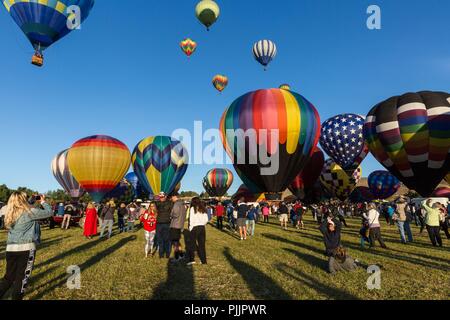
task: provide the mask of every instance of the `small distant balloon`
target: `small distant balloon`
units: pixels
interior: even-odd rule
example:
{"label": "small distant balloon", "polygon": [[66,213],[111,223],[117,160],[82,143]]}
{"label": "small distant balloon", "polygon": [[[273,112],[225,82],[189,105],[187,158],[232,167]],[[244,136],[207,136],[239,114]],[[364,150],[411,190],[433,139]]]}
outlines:
{"label": "small distant balloon", "polygon": [[202,0],[197,4],[196,9],[196,16],[197,18],[207,29],[209,31],[211,26],[216,22],[220,15],[220,9],[218,5],[215,1],[211,0]]}
{"label": "small distant balloon", "polygon": [[217,90],[220,92],[221,92],[227,87],[228,83],[228,78],[225,76],[221,75],[217,75],[213,77],[212,83],[216,90]]}
{"label": "small distant balloon", "polygon": [[283,84],[279,86],[279,90],[280,89],[291,91],[291,86],[288,84]]}
{"label": "small distant balloon", "polygon": [[189,57],[195,52],[197,47],[197,43],[191,39],[189,38],[187,38],[180,42],[180,46],[181,50],[185,53],[185,55]]}
{"label": "small distant balloon", "polygon": [[270,40],[261,40],[257,42],[256,42],[253,47],[253,53],[255,60],[259,62],[264,68],[266,70],[271,61],[274,59],[277,53],[277,48],[275,44],[275,43]]}

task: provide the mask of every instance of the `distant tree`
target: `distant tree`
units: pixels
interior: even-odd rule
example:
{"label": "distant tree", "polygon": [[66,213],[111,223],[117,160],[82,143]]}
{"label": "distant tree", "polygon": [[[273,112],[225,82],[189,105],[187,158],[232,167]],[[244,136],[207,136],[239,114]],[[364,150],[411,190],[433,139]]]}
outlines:
{"label": "distant tree", "polygon": [[192,191],[182,191],[181,193],[180,191],[180,196],[183,197],[197,197],[200,195],[196,192]]}
{"label": "distant tree", "polygon": [[6,203],[8,200],[13,191],[8,188],[5,184],[1,185],[0,186],[0,201]]}
{"label": "distant tree", "polygon": [[46,194],[48,198],[54,201],[59,202],[63,202],[70,201],[71,199],[71,198],[64,190],[58,189],[59,190],[50,191]]}

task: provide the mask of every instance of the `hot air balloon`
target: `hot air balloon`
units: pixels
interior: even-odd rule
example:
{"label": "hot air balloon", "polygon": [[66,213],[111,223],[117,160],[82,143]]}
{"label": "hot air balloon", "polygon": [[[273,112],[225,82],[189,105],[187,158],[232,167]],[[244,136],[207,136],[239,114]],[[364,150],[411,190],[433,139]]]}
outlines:
{"label": "hot air balloon", "polygon": [[261,40],[257,42],[256,42],[253,47],[253,54],[255,59],[262,65],[263,65],[265,70],[266,70],[269,64],[275,57],[277,53],[277,49],[276,44],[269,40]]}
{"label": "hot air balloon", "polygon": [[233,182],[233,175],[231,171],[227,169],[213,169],[208,172],[204,178],[204,184],[206,185],[205,189],[210,196],[216,197],[220,197],[224,196],[232,184]]}
{"label": "hot air balloon", "polygon": [[401,185],[400,181],[394,176],[387,171],[378,170],[371,173],[368,178],[368,182],[370,190],[376,199],[386,199],[390,197],[396,193],[399,189]]}
{"label": "hot air balloon", "polygon": [[98,203],[102,200],[107,193],[115,188],[124,177],[130,166],[131,155],[126,145],[114,138],[102,135],[98,135],[85,138],[75,142],[69,150],[67,158],[70,171],[83,188],[89,193],[94,201]]}
{"label": "hot air balloon", "polygon": [[191,39],[189,38],[187,38],[180,42],[180,44],[181,50],[189,57],[195,52],[197,47],[197,43]]}
{"label": "hot air balloon", "polygon": [[450,183],[450,173],[448,173],[445,178],[446,181],[449,185]]}
{"label": "hot air balloon", "polygon": [[233,102],[229,108],[223,114],[220,125],[221,136],[224,147],[233,162],[234,168],[244,183],[248,186],[268,193],[266,197],[280,198],[281,194],[306,165],[319,139],[320,127],[320,119],[316,109],[306,98],[294,92],[278,89],[269,89],[267,90],[259,90],[245,94]]}
{"label": "hot air balloon", "polygon": [[245,202],[260,202],[266,200],[264,193],[256,192],[251,190],[244,184],[242,184],[237,191],[232,197],[232,199],[231,199],[233,203],[237,203],[243,197]]}
{"label": "hot air balloon", "polygon": [[401,96],[396,96],[378,104],[368,114],[364,128],[364,135],[371,152],[379,162],[405,185],[410,189],[417,191],[421,196],[426,197],[430,196],[449,171],[450,167],[450,158],[449,154],[450,144],[450,93],[424,91],[416,93],[408,93]]}
{"label": "hot air balloon", "polygon": [[68,149],[57,154],[53,160],[51,164],[51,169],[54,176],[57,181],[70,196],[71,198],[75,200],[83,196],[85,192],[83,189],[71,173],[69,169],[67,159]]}
{"label": "hot air balloon", "polygon": [[228,83],[228,79],[226,76],[220,75],[215,75],[212,81],[213,86],[220,92],[221,92],[227,87]]}
{"label": "hot air balloon", "polygon": [[350,195],[349,200],[354,203],[360,203],[369,202],[375,200],[375,198],[370,191],[371,190],[367,187],[363,186],[358,186],[360,187],[356,187]]}
{"label": "hot air balloon", "polygon": [[443,198],[450,198],[450,188],[446,187],[441,187],[439,188],[438,188],[434,191],[432,196],[434,197]]}
{"label": "hot air balloon", "polygon": [[322,124],[322,131],[320,139],[320,144],[322,148],[332,160],[345,170],[352,172],[358,167],[368,154],[368,149],[363,136],[364,117],[354,114],[341,114],[329,119]]}
{"label": "hot air balloon", "polygon": [[168,194],[172,193],[177,185],[182,179],[188,167],[189,157],[187,151],[180,141],[166,136],[154,136],[143,139],[135,148],[132,157],[133,169],[142,185],[150,195],[156,196],[161,192]]}
{"label": "hot air balloon", "polygon": [[360,166],[352,173],[350,175],[338,165],[331,159],[328,159],[325,163],[320,178],[322,185],[328,189],[333,195],[342,200],[345,200],[352,193],[362,176],[362,171]]}
{"label": "hot air balloon", "polygon": [[125,180],[132,186],[135,198],[138,198],[143,192],[142,186],[141,185],[137,176],[134,172],[130,172],[125,176]]}
{"label": "hot air balloon", "polygon": [[196,16],[197,18],[207,29],[209,32],[210,27],[216,22],[219,17],[220,13],[220,9],[218,5],[215,1],[211,0],[202,0],[197,4],[196,9]]}
{"label": "hot air balloon", "polygon": [[289,188],[293,195],[301,199],[305,197],[308,192],[308,190],[312,189],[319,178],[325,161],[323,152],[317,147],[314,150],[312,155],[304,169],[300,173],[294,180],[290,185]]}
{"label": "hot air balloon", "polygon": [[290,91],[291,89],[290,85],[288,84],[284,84],[280,85],[279,89],[287,90]]}
{"label": "hot air balloon", "polygon": [[107,199],[114,199],[119,200],[119,201],[125,197],[131,199],[134,195],[134,191],[132,185],[125,179],[123,179],[115,188],[106,194],[104,198]]}
{"label": "hot air balloon", "polygon": [[12,18],[25,34],[35,50],[35,54],[31,62],[37,66],[43,66],[43,51],[78,27],[88,16],[94,4],[94,0],[62,0],[58,1],[54,0],[4,0],[3,3]]}

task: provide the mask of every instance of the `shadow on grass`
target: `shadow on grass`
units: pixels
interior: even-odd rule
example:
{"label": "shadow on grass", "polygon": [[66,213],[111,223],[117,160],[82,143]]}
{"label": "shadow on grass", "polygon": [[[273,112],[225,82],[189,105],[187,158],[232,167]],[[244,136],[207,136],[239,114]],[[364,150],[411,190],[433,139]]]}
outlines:
{"label": "shadow on grass", "polygon": [[237,273],[241,275],[244,280],[249,288],[255,299],[264,299],[287,300],[292,300],[292,297],[280,286],[273,280],[268,276],[253,266],[242,261],[237,260],[232,256],[229,248],[225,248],[223,252],[225,257],[233,268],[235,269]]}
{"label": "shadow on grass", "polygon": [[[61,237],[55,237],[50,239],[46,239],[42,241],[40,245],[37,246],[37,250],[41,250],[52,246],[57,244],[61,243],[61,241],[69,237],[65,237],[59,236]],[[6,259],[6,251],[2,251],[0,254],[0,260]],[[6,250],[6,248],[2,249],[5,250]]]}
{"label": "shadow on grass", "polygon": [[[114,253],[114,252],[130,242],[136,240],[136,236],[129,236],[129,237],[122,239],[115,244],[109,247],[102,251],[97,253],[93,256],[80,265],[78,265],[82,273],[108,256]],[[47,287],[42,291],[29,298],[37,300],[41,299],[55,289],[63,287],[68,279],[68,275],[64,273],[54,278],[48,282],[37,288],[34,290],[38,290],[45,286]],[[30,279],[33,281],[33,278]]]}
{"label": "shadow on grass", "polygon": [[330,286],[325,284],[321,282],[317,279],[309,275],[298,269],[295,269],[283,263],[275,264],[276,269],[287,277],[295,280],[318,292],[319,293],[327,296],[331,299],[352,300],[358,300],[357,297],[341,289]]}
{"label": "shadow on grass", "polygon": [[322,250],[317,247],[308,245],[301,242],[294,241],[289,239],[287,239],[271,234],[269,234],[263,233],[262,236],[269,239],[276,241],[278,241],[284,244],[288,244],[292,245],[297,246],[304,249],[318,253],[323,255],[325,252],[325,250]]}

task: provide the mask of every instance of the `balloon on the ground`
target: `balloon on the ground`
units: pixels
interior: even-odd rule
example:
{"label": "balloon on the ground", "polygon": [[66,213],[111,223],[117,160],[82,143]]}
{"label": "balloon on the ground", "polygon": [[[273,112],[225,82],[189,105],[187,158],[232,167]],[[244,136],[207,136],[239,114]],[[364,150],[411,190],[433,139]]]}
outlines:
{"label": "balloon on the ground", "polygon": [[387,171],[379,170],[371,173],[368,178],[368,182],[370,191],[376,199],[386,199],[390,197],[396,193],[400,189],[401,185],[400,181],[394,176]]}
{"label": "balloon on the ground", "polygon": [[115,188],[106,194],[104,198],[106,199],[110,199],[115,198],[113,199],[119,200],[123,197],[127,195],[127,193],[131,194],[135,192],[134,191],[132,185],[125,179],[123,179]]}
{"label": "balloon on the ground", "polygon": [[256,42],[253,47],[253,55],[256,60],[257,61],[266,69],[267,67],[270,63],[275,57],[277,53],[277,48],[275,43],[270,40],[261,40],[257,42]]}
{"label": "balloon on the ground", "polygon": [[196,16],[197,18],[207,29],[209,32],[210,27],[216,22],[219,17],[220,13],[220,9],[218,5],[215,1],[211,0],[202,0],[197,4],[196,9]]}
{"label": "balloon on the ground", "polygon": [[77,28],[88,16],[94,4],[95,0],[62,0],[58,1],[54,0],[39,1],[35,0],[4,0],[3,3],[12,18],[21,29],[31,43],[37,54],[42,55],[42,52],[56,42]]}
{"label": "balloon on the ground", "polygon": [[68,165],[70,170],[75,178],[80,184],[90,195],[95,202],[100,202],[109,191],[113,190],[124,177],[130,166],[131,157],[130,152],[125,144],[115,138],[103,135],[97,135],[81,139],[73,144],[68,153]]}
{"label": "balloon on the ground", "polygon": [[191,39],[189,38],[187,38],[180,42],[181,51],[182,50],[185,54],[185,55],[189,57],[195,52],[197,47],[197,43]]}
{"label": "balloon on the ground", "polygon": [[342,200],[347,199],[356,187],[358,183],[362,176],[362,172],[361,167],[358,167],[353,173],[349,173],[344,170],[330,158],[325,163],[320,178],[321,183],[336,197]]}
{"label": "balloon on the ground", "polygon": [[349,200],[354,203],[360,203],[369,202],[375,200],[375,196],[371,193],[369,188],[364,186],[358,186],[360,187],[356,187],[350,195]]}
{"label": "balloon on the ground", "polygon": [[358,167],[368,154],[368,147],[363,136],[363,130],[365,119],[364,117],[354,114],[341,114],[326,120],[322,125],[322,130],[320,140],[320,145],[330,158],[345,170],[353,171]]}
{"label": "balloon on the ground", "polygon": [[441,188],[437,188],[433,193],[433,197],[439,197],[437,198],[444,197],[450,198],[450,188],[448,187],[439,187]]}
{"label": "balloon on the ground", "polygon": [[144,139],[135,147],[132,158],[133,168],[139,180],[142,185],[150,195],[156,196],[161,192],[168,194],[172,193],[177,185],[180,183],[188,167],[189,157],[187,151],[181,142],[168,136],[152,136]]}
{"label": "balloon on the ground", "polygon": [[233,175],[230,170],[226,169],[216,168],[218,169],[213,169],[208,172],[204,178],[204,185],[206,190],[210,196],[215,197],[220,197],[224,196],[232,184],[233,182]]}
{"label": "balloon on the ground", "polygon": [[[283,192],[306,165],[318,141],[320,132],[320,119],[316,108],[304,97],[294,92],[278,89],[266,89],[248,93],[235,100],[222,116],[220,126],[222,140],[225,149],[233,162],[234,167],[244,184],[267,193],[279,198],[281,192]],[[253,136],[254,141],[245,144],[245,135]]]}
{"label": "balloon on the ground", "polygon": [[449,171],[450,165],[450,93],[423,91],[416,93],[408,93],[401,96],[395,96],[376,105],[368,114],[364,129],[365,138],[374,157],[388,170],[409,188],[416,191],[423,197],[430,196]]}
{"label": "balloon on the ground", "polygon": [[215,75],[212,81],[214,88],[220,92],[221,92],[227,87],[228,83],[228,79],[226,76],[220,75]]}
{"label": "balloon on the ground", "polygon": [[323,167],[325,162],[323,152],[316,146],[311,157],[304,168],[300,173],[293,181],[290,185],[289,188],[293,195],[301,199],[305,197],[309,189],[313,188],[315,184],[319,178]]}
{"label": "balloon on the ground", "polygon": [[57,154],[53,160],[52,159],[51,168],[52,172],[55,178],[64,190],[69,194],[71,198],[76,199],[82,197],[85,192],[78,182],[73,176],[69,169],[67,158],[67,156],[69,149],[67,149]]}
{"label": "balloon on the ground", "polygon": [[288,84],[284,84],[280,85],[279,89],[287,90],[290,91],[291,89],[290,85]]}

